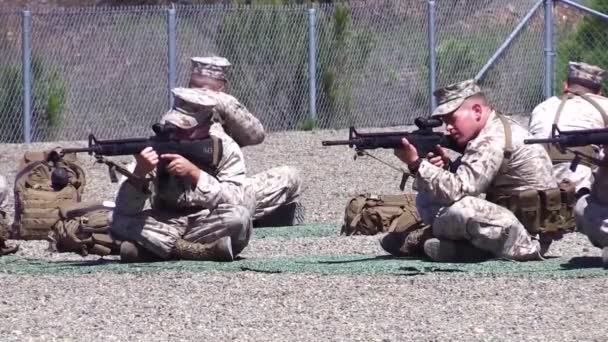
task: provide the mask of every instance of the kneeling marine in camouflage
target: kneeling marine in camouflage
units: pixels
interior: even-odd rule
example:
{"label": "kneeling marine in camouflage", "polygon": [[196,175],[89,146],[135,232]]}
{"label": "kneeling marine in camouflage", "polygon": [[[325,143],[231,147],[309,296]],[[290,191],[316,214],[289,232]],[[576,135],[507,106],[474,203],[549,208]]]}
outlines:
{"label": "kneeling marine in camouflage", "polygon": [[152,148],[145,148],[136,158],[136,162],[130,169],[140,180],[130,178],[121,184],[117,197],[110,230],[114,236],[124,241],[120,249],[122,261],[182,259],[232,261],[248,244],[252,229],[253,195],[248,193],[245,184],[245,170],[243,154],[237,144],[212,122],[213,108],[217,103],[214,98],[191,89],[177,88],[173,90],[176,106],[162,117],[161,124],[171,124],[177,127],[176,138],[183,139],[205,138],[210,135],[221,139],[223,153],[216,169],[208,170],[199,161],[187,159],[177,154],[158,155]]}
{"label": "kneeling marine in camouflage", "polygon": [[[215,119],[221,124],[221,128],[241,147],[256,145],[262,143],[265,137],[264,128],[259,120],[241,103],[233,96],[226,92],[227,76],[231,63],[224,57],[195,57],[191,59],[192,65],[189,87],[211,95],[217,102],[215,109],[218,115]],[[254,227],[263,226],[285,226],[294,224],[302,214],[302,208],[297,201],[301,191],[301,178],[298,170],[290,166],[278,166],[247,178],[246,183],[248,188],[255,193],[256,206],[253,215]]]}

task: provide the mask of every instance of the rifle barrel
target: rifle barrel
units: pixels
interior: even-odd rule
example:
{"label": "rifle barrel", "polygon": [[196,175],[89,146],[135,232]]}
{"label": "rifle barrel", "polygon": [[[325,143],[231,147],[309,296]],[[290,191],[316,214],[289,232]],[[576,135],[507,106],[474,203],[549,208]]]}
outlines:
{"label": "rifle barrel", "polygon": [[82,148],[65,148],[61,149],[61,152],[64,154],[75,153],[90,152],[93,150],[89,147],[84,147]]}
{"label": "rifle barrel", "polygon": [[326,146],[343,145],[351,145],[353,142],[349,140],[335,140],[331,141],[322,141],[322,146]]}
{"label": "rifle barrel", "polygon": [[524,144],[545,144],[557,142],[557,140],[553,138],[541,138],[537,139],[526,139],[524,140]]}

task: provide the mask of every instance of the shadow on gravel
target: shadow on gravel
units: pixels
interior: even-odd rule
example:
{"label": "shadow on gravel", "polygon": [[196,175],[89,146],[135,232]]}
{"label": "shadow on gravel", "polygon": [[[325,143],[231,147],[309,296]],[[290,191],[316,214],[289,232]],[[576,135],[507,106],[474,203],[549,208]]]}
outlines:
{"label": "shadow on gravel", "polygon": [[466,271],[459,269],[448,268],[432,267],[399,267],[399,270],[404,272],[402,273],[396,273],[396,275],[405,276],[412,276],[421,275],[438,272],[447,273],[460,272],[464,273]]}
{"label": "shadow on gravel", "polygon": [[414,260],[418,260],[415,258],[396,258],[392,256],[388,255],[382,255],[384,256],[379,256],[367,258],[358,259],[344,260],[320,261],[318,261],[318,264],[342,264],[357,263],[375,261],[381,261],[393,259]]}
{"label": "shadow on gravel", "polygon": [[604,268],[604,266],[601,257],[581,256],[583,257],[574,257],[567,261],[569,262],[560,265],[562,269],[567,270],[583,269],[594,268]]}

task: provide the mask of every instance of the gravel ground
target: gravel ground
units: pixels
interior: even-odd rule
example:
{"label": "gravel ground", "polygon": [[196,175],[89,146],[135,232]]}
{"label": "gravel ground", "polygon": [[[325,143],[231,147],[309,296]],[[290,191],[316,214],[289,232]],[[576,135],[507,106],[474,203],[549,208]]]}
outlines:
{"label": "gravel ground", "polygon": [[[282,274],[202,272],[198,273],[165,271],[157,274],[121,274],[101,272],[83,275],[65,276],[0,274],[0,341],[43,340],[189,340],[207,338],[226,340],[353,340],[360,341],[433,340],[515,340],[519,341],[606,340],[608,315],[604,307],[608,299],[604,289],[608,284],[607,278],[542,278],[510,275],[480,276],[434,274],[412,277],[382,276],[326,276],[314,274]],[[347,130],[328,131],[272,133],[262,146],[248,147],[245,152],[251,174],[286,163],[300,168],[305,185],[302,202],[306,208],[306,223],[321,222],[336,224],[337,235],[347,197],[361,192],[394,193],[399,191],[400,174],[368,158],[352,159],[355,152],[345,147],[323,148],[320,141],[326,139],[345,139]],[[384,254],[377,243],[378,237],[311,237],[289,238],[273,237],[254,240],[242,255],[247,258],[317,254]],[[90,160],[84,164],[88,178],[85,199],[111,200],[117,186],[110,183],[105,167]],[[18,160],[25,150],[79,144],[59,143],[20,145],[0,145],[0,170],[12,185]],[[551,254],[563,256],[596,256],[600,254],[582,235],[572,234],[553,245]],[[73,254],[52,254],[45,251],[46,243],[38,241],[24,241],[18,255],[55,260],[82,260]],[[389,151],[378,151],[377,155],[397,164]],[[11,193],[6,208],[11,217],[13,209]]]}

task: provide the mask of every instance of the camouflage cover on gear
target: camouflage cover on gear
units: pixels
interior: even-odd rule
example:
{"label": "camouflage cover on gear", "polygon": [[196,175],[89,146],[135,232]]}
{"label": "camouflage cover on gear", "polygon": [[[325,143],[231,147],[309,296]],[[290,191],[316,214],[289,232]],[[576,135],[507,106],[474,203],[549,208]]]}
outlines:
{"label": "camouflage cover on gear", "polygon": [[98,202],[81,202],[77,203],[67,203],[60,206],[59,209],[60,220],[55,223],[48,235],[48,239],[50,243],[50,249],[57,252],[73,252],[85,256],[89,254],[94,254],[102,256],[112,254],[119,254],[120,250],[120,241],[113,239],[109,232],[111,209]]}
{"label": "camouflage cover on gear", "polygon": [[[56,161],[49,160],[49,151],[42,152],[26,152],[19,164],[14,187],[15,211],[14,221],[12,227],[12,234],[14,238],[27,240],[38,239],[44,240],[52,226],[59,220],[59,206],[64,203],[71,203],[80,202],[86,181],[84,171],[77,163],[76,154],[68,154],[63,159]],[[53,171],[62,167],[67,173],[67,183],[62,189],[54,188],[51,181]]]}
{"label": "camouflage cover on gear", "polygon": [[345,212],[344,223],[341,230],[341,235],[373,235],[383,232],[402,232],[415,223],[420,222],[420,217],[416,209],[414,194],[391,195],[374,195],[366,194],[364,195],[359,195],[349,200]]}
{"label": "camouflage cover on gear", "polygon": [[6,240],[9,239],[9,227],[8,223],[6,219],[6,214],[4,211],[0,211],[0,256],[8,254],[14,253],[18,250],[19,246],[10,247],[6,245]]}

